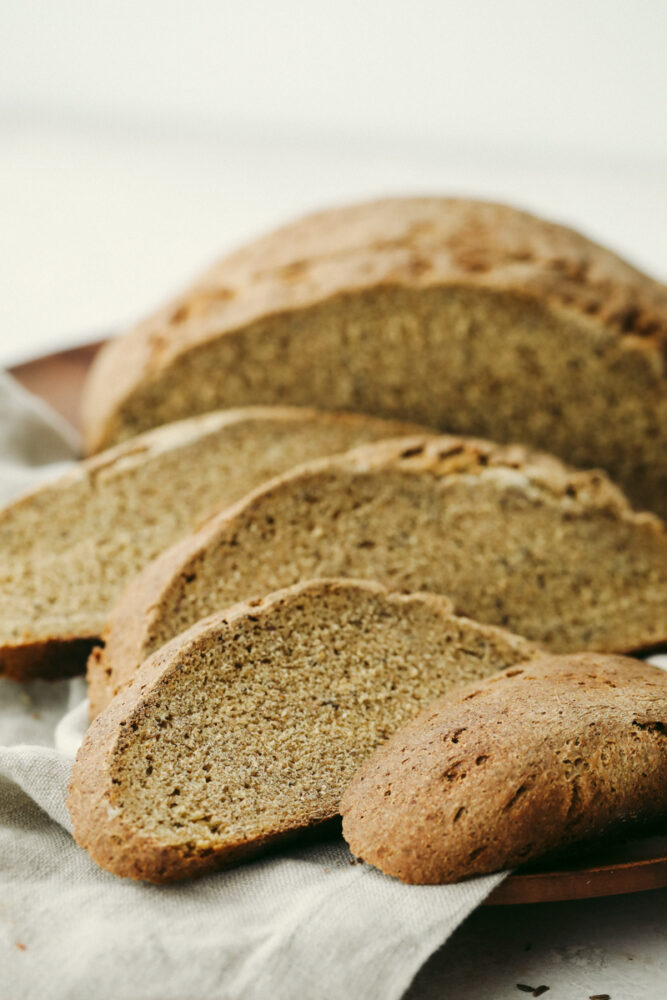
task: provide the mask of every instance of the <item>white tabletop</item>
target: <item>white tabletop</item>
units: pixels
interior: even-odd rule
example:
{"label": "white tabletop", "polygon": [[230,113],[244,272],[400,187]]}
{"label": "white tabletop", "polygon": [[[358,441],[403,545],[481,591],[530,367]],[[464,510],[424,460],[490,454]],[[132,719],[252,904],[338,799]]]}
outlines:
{"label": "white tabletop", "polygon": [[483,907],[477,910],[440,951],[425,965],[405,1000],[527,1000],[531,994],[519,990],[516,984],[550,987],[543,1000],[587,1000],[592,996],[608,995],[613,1000],[663,1000],[667,995],[667,889],[646,893],[579,901],[508,907]]}

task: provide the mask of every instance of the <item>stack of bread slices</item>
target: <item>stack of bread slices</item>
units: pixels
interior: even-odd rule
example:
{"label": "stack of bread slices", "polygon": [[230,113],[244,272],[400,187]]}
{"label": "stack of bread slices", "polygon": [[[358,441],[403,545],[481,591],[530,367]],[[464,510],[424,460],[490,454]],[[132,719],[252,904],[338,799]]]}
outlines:
{"label": "stack of bread slices", "polygon": [[165,308],[104,348],[89,373],[82,420],[88,456],[72,471],[0,511],[0,673],[18,681],[88,672],[91,724],[73,770],[69,801],[76,839],[100,865],[117,874],[161,883],[223,867],[344,818],[343,832],[357,855],[406,882],[444,882],[523,863],[583,841],[667,820],[667,674],[629,655],[667,643],[667,419],[667,289],[580,234],[507,207],[446,198],[392,199],[321,213],[282,229],[229,256]]}

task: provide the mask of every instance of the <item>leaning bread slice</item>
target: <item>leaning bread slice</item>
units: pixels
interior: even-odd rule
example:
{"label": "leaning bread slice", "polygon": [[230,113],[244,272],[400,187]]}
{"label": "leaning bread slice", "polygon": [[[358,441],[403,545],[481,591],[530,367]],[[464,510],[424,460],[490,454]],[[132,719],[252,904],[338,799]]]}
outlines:
{"label": "leaning bread slice", "polygon": [[357,444],[416,430],[414,426],[362,416],[327,414],[308,409],[264,407],[212,413],[160,428],[81,464],[56,480],[0,511],[0,673],[18,679],[71,673],[83,669],[93,641],[100,636],[106,617],[123,586],[161,551],[200,525],[208,516],[232,503],[259,484],[309,458],[336,453]]}
{"label": "leaning bread slice", "polygon": [[528,443],[581,467],[603,467],[641,509],[651,508],[667,516],[667,288],[574,231],[505,206],[452,198],[393,198],[324,212],[293,223],[227,257],[181,296],[101,352],[86,387],[84,421],[89,450],[97,450],[160,423],[218,407],[277,402],[356,410],[421,422],[444,431]]}
{"label": "leaning bread slice", "polygon": [[667,819],[667,672],[634,659],[588,654],[542,658],[444,696],[399,731],[362,766],[342,799],[343,831],[353,853],[391,875],[410,883],[441,883],[516,866],[580,842]]}
{"label": "leaning bread slice", "polygon": [[623,652],[667,639],[667,532],[655,516],[635,513],[603,474],[570,471],[557,460],[525,450],[466,439],[420,437],[368,445],[342,456],[311,463],[263,487],[152,563],[119,600],[105,632],[106,648],[95,651],[89,662],[92,712],[99,711],[153,650],[217,607],[264,594],[306,578],[344,576],[376,579],[396,589],[450,594],[458,611],[479,620],[504,625],[558,652],[589,648]]}
{"label": "leaning bread slice", "polygon": [[453,615],[448,599],[428,594],[398,595],[370,582],[316,580],[219,612],[172,641],[144,664],[134,683],[91,726],[74,766],[68,802],[76,839],[100,865],[117,874],[160,882],[197,874],[240,860],[283,838],[335,816],[342,792],[355,770],[377,746],[437,694],[535,656],[537,647],[518,636]]}

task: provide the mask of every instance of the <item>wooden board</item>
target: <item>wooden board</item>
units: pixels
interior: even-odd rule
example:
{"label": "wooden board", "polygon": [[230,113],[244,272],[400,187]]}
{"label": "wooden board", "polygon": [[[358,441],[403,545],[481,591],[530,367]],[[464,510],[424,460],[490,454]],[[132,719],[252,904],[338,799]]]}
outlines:
{"label": "wooden board", "polygon": [[[627,893],[667,887],[667,835],[631,841],[596,849],[593,863],[591,848],[576,862],[571,858],[561,865],[547,868],[534,868],[508,877],[488,898],[487,905],[505,905],[580,899]],[[97,342],[35,359],[13,368],[11,373],[28,389],[45,400],[64,417],[78,427],[81,392],[86,373],[102,342]]]}

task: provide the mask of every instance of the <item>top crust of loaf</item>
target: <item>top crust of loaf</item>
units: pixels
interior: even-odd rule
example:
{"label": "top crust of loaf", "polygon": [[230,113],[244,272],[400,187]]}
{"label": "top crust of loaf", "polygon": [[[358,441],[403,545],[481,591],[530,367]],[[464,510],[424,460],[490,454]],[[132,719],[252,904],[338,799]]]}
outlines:
{"label": "top crust of loaf", "polygon": [[452,198],[393,198],[318,213],[280,229],[226,257],[183,294],[103,350],[93,367],[84,398],[84,422],[89,450],[104,446],[109,418],[139,383],[162,371],[189,350],[268,315],[297,311],[338,296],[390,285],[417,289],[438,286],[471,287],[536,299],[579,318],[590,331],[603,329],[627,338],[641,351],[654,354],[661,369],[667,341],[667,289],[610,252],[574,231],[507,206]]}
{"label": "top crust of loaf", "polygon": [[640,821],[653,821],[667,814],[667,675],[656,667],[627,658],[589,654],[543,657],[445,695],[396,732],[357,772],[342,800],[343,832],[354,853],[392,875],[411,883],[440,883],[522,864],[553,851]]}

